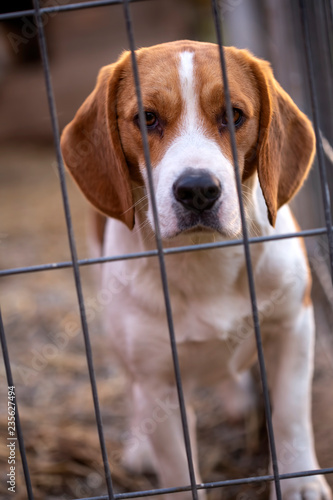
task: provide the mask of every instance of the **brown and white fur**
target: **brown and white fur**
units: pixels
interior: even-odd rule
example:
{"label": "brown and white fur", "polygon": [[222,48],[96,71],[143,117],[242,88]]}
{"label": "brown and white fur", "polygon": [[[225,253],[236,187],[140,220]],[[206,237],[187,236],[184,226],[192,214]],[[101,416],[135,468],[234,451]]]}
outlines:
{"label": "brown and white fur", "polygon": [[[241,225],[218,50],[215,44],[180,41],[137,50],[137,55],[161,234],[165,248],[241,238]],[[62,147],[65,163],[84,194],[98,210],[109,217],[105,226],[103,255],[119,255],[155,249],[153,217],[138,116],[138,107],[129,53],[125,52],[116,63],[101,69],[95,89],[63,132]],[[127,463],[138,468],[149,463],[155,467],[162,487],[188,485],[189,477],[179,416],[166,316],[157,258],[141,258],[110,263],[102,267],[102,287],[107,289],[115,276],[125,277],[126,284],[114,293],[105,313],[105,323],[112,347],[125,367],[132,385],[133,405],[133,427],[152,418],[156,425],[154,432],[147,431],[147,445],[141,450],[132,443],[126,450]],[[311,421],[311,384],[313,369],[314,335],[313,309],[310,296],[311,280],[302,240],[295,238],[250,245],[270,389],[275,436],[280,474],[318,468]],[[236,132],[238,155],[249,236],[273,235],[298,231],[287,204],[304,182],[314,156],[314,135],[310,122],[276,81],[268,63],[255,57],[248,51],[227,47],[225,51]],[[197,484],[201,482],[197,459],[195,417],[191,402],[192,389],[201,385],[212,386],[226,379],[237,379],[257,360],[243,246],[165,256],[176,337],[184,387]],[[332,495],[323,475],[281,480],[283,500],[328,500]],[[214,200],[206,194],[207,180],[213,183]],[[293,448],[293,460],[285,460],[286,450]],[[199,200],[191,199],[191,181]],[[179,498],[190,499],[191,493],[183,493]],[[200,499],[205,498],[205,491],[199,490]],[[169,410],[159,406],[162,400]]]}

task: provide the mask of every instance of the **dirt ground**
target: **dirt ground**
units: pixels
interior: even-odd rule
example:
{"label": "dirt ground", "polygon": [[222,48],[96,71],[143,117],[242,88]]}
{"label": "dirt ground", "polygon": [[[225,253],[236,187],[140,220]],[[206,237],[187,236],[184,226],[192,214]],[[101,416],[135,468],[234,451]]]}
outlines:
{"label": "dirt ground", "polygon": [[[0,281],[1,307],[8,344],[35,500],[65,500],[102,495],[106,492],[83,341],[79,328],[79,316],[72,269],[65,269],[2,277]],[[9,57],[0,76],[1,121],[0,126],[0,269],[66,261],[70,258],[65,222],[41,70],[38,66],[27,68],[13,64]],[[111,10],[81,11],[79,24],[72,13],[50,19],[49,32],[52,58],[51,67],[61,127],[70,120],[75,110],[91,89],[99,67],[112,61],[126,45],[125,34],[117,27],[122,21],[118,7]],[[204,482],[267,474],[267,441],[261,404],[243,420],[235,421],[226,418],[217,403],[205,393],[197,399],[199,444],[202,475]],[[126,383],[106,351],[99,318],[97,314],[89,323],[100,400],[108,452],[116,492],[150,489],[157,485],[154,476],[135,476],[124,469],[120,459],[127,426]],[[327,277],[320,274],[321,285],[315,274],[313,296],[316,308],[317,334],[313,414],[318,456],[321,467],[333,467],[332,425],[333,417],[333,344],[331,327],[333,319],[327,296],[324,292]],[[161,3],[140,12],[138,7],[134,7],[133,14],[147,23],[138,23],[137,34],[138,45],[144,45],[191,35],[193,24],[189,13],[185,24],[179,9],[177,17]],[[6,483],[8,450],[6,446],[7,430],[6,397],[7,385],[3,363],[0,362],[0,437],[0,496],[4,499],[22,500],[26,498],[22,469],[17,470],[17,495],[8,494]],[[87,204],[69,178],[68,187],[75,234],[79,258],[89,257],[85,236]],[[267,484],[210,490],[210,500],[226,499],[248,500],[269,498]],[[81,271],[85,300],[96,296],[92,270],[85,266]],[[71,334],[64,335],[64,327],[72,324]],[[318,271],[318,259],[312,258],[313,270]],[[204,1],[198,3],[205,17]],[[333,478],[327,477],[332,487]],[[155,21],[162,17],[163,23]]]}

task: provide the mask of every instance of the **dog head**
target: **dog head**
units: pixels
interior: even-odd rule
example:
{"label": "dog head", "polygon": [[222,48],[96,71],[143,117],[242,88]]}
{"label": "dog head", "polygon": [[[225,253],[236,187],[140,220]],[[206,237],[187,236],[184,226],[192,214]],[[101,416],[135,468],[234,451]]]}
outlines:
{"label": "dog head", "polygon": [[[206,229],[231,237],[239,235],[241,226],[233,163],[218,48],[215,44],[183,41],[164,44],[138,50],[137,57],[148,136],[153,177],[162,237],[171,238],[182,232]],[[125,52],[116,63],[101,69],[95,89],[78,111],[74,119],[64,130],[61,143],[65,164],[85,195],[98,210],[125,223],[131,230],[134,225],[133,183],[144,185],[148,192],[146,168],[138,115],[138,106],[129,51]],[[302,184],[311,165],[314,153],[314,134],[309,120],[297,107],[276,81],[268,63],[254,57],[248,51],[227,47],[225,51],[240,171],[243,181],[247,182],[257,171],[261,188],[266,202],[269,222],[274,225],[278,209],[292,198]],[[147,216],[153,228],[152,206],[149,199]]]}

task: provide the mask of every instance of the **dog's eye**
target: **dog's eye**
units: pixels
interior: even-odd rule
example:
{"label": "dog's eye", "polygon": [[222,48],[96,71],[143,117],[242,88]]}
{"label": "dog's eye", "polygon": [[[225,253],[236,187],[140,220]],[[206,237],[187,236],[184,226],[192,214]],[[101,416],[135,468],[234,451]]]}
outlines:
{"label": "dog's eye", "polygon": [[[145,111],[144,116],[148,133],[151,133],[157,135],[161,138],[163,137],[165,124],[160,118],[158,115],[151,111]],[[136,114],[133,120],[135,125],[139,128],[140,128],[140,123],[139,116],[140,115]]]}
{"label": "dog's eye", "polygon": [[150,128],[155,127],[153,126],[157,124],[157,118],[155,114],[151,112],[145,112],[145,116],[146,122],[147,127]]}
{"label": "dog's eye", "polygon": [[[234,124],[236,128],[242,124],[244,120],[244,116],[242,111],[241,110],[237,108],[233,108],[233,118]],[[225,111],[222,116],[221,123],[222,121],[222,126],[227,126],[228,124],[228,119],[227,114]]]}
{"label": "dog's eye", "polygon": [[[155,130],[159,125],[159,121],[157,117],[153,112],[147,111],[144,113],[145,119],[145,120],[148,131],[151,130]],[[134,122],[139,128],[139,115],[137,114],[134,118]]]}

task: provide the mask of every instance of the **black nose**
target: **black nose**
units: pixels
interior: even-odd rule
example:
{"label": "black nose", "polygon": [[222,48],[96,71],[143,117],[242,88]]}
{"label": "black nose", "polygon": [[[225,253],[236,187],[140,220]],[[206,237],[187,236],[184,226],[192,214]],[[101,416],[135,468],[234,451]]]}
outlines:
{"label": "black nose", "polygon": [[173,185],[173,192],[176,199],[179,202],[187,209],[197,213],[200,213],[213,207],[214,204],[220,196],[222,191],[220,181],[213,175],[204,170],[200,170],[188,169],[177,179]]}

